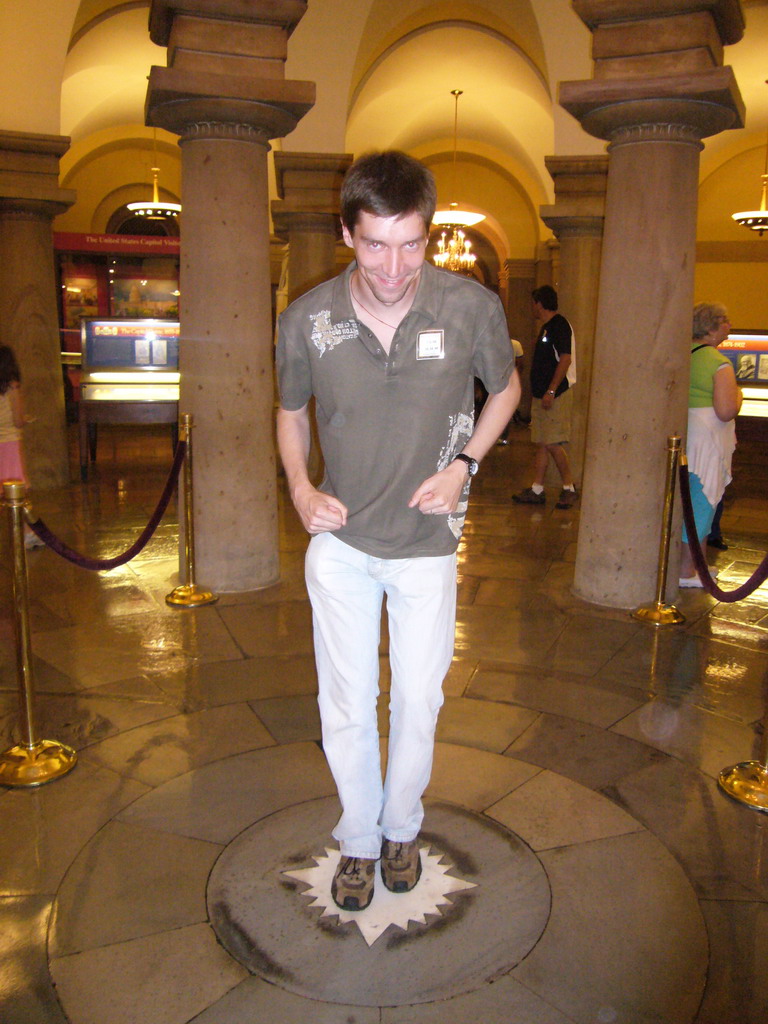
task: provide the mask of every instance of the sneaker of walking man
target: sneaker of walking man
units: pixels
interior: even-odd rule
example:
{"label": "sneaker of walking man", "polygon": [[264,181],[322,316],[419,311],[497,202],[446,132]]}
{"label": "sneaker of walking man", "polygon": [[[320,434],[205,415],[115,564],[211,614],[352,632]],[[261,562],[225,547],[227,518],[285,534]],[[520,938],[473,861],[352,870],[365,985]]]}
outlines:
{"label": "sneaker of walking man", "polygon": [[534,317],[541,325],[534,350],[530,373],[532,399],[531,412],[531,438],[536,445],[534,465],[534,480],[532,485],[513,495],[513,500],[520,504],[544,505],[545,501],[544,484],[549,458],[551,457],[561,477],[561,491],[555,506],[558,510],[571,508],[578,496],[573,480],[566,447],[570,438],[572,386],[575,381],[573,330],[567,319],[558,312],[557,292],[550,285],[544,285],[532,291],[532,305]]}

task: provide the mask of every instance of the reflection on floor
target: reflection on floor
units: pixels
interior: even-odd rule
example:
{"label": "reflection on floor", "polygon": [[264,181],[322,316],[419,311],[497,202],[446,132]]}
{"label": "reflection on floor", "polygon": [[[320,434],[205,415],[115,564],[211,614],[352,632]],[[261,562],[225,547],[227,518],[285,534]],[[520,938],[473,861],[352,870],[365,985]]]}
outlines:
{"label": "reflection on floor", "polygon": [[[620,612],[591,607],[570,594],[579,513],[546,507],[515,506],[510,493],[527,484],[531,452],[525,428],[515,428],[509,446],[494,448],[476,481],[461,556],[456,656],[446,686],[423,838],[471,886],[452,895],[444,911],[387,931],[369,947],[356,925],[325,916],[284,872],[310,868],[323,853],[337,805],[319,745],[310,623],[301,570],[305,539],[290,508],[283,508],[281,584],[189,612],[169,609],[163,599],[178,581],[174,509],[144,552],[124,568],[101,574],[77,569],[45,549],[28,553],[39,733],[77,746],[80,762],[70,775],[38,790],[0,791],[0,1020],[7,1024],[295,1024],[467,1024],[644,1024],[764,1024],[768,1016],[768,817],[723,797],[714,781],[722,767],[759,755],[768,691],[768,585],[740,604],[719,605],[699,590],[680,594],[686,624],[656,633]],[[149,517],[171,459],[167,432],[147,428],[104,430],[91,482],[35,497],[35,508],[62,539],[92,555],[114,554],[129,545]],[[758,430],[744,430],[723,524],[729,550],[710,553],[728,589],[746,580],[768,547],[765,444]],[[0,564],[0,708],[3,749],[18,737],[8,549],[4,542]],[[380,716],[386,732],[386,691]]]}

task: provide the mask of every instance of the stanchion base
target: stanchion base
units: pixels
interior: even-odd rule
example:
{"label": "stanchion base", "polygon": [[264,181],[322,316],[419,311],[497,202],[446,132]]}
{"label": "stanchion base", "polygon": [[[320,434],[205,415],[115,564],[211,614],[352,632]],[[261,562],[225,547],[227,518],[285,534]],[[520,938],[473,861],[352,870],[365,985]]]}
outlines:
{"label": "stanchion base", "polygon": [[768,768],[757,761],[746,761],[725,769],[719,774],[718,783],[721,789],[728,795],[741,803],[759,811],[768,812]]}
{"label": "stanchion base", "polygon": [[0,785],[19,787],[32,787],[41,785],[64,775],[74,768],[77,762],[77,752],[68,746],[52,740],[41,740],[31,747],[17,745],[0,754]]}
{"label": "stanchion base", "polygon": [[186,584],[177,587],[169,594],[165,598],[167,604],[176,607],[195,607],[210,604],[217,601],[218,597],[211,592],[199,587],[195,584],[188,585]]}
{"label": "stanchion base", "polygon": [[685,617],[675,606],[654,602],[653,604],[640,606],[631,612],[631,616],[636,620],[657,626],[685,623]]}

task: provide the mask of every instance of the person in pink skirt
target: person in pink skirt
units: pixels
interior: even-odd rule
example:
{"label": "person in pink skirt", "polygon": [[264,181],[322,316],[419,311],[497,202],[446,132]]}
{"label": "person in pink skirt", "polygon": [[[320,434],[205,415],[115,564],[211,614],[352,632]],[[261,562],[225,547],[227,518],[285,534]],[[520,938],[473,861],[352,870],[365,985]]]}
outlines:
{"label": "person in pink skirt", "polygon": [[[24,469],[21,440],[23,428],[25,421],[18,364],[12,349],[8,346],[0,345],[0,482],[8,480],[21,480],[28,483]],[[41,546],[43,542],[25,524],[25,543],[27,547]]]}

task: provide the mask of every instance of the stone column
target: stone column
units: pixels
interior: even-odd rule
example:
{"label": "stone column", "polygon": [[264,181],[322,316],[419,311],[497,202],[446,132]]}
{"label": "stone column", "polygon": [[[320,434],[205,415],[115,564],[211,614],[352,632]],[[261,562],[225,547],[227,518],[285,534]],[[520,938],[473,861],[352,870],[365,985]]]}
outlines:
{"label": "stone column", "polygon": [[349,154],[298,153],[282,151],[274,154],[277,188],[280,199],[272,202],[272,217],[275,233],[289,243],[288,272],[288,302],[292,301],[316,285],[335,275],[335,246],[340,235],[339,198],[341,182],[354,157]]}
{"label": "stone column", "polygon": [[180,410],[194,417],[196,553],[198,581],[218,592],[248,591],[274,583],[279,578],[275,447],[273,437],[273,375],[267,169],[268,140],[288,134],[314,103],[314,84],[283,79],[288,36],[307,8],[300,0],[250,0],[247,8],[238,0],[152,0],[149,31],[154,42],[168,47],[169,67],[151,69],[147,102],[147,121],[181,135],[182,170]]}
{"label": "stone column", "polygon": [[[649,0],[640,7],[634,0],[574,0],[574,8],[594,34],[595,80],[561,83],[560,102],[590,134],[610,141],[604,234],[583,492],[574,589],[585,600],[614,607],[631,607],[653,598],[663,498],[667,435],[686,430],[699,156],[702,138],[744,124],[741,100],[730,69],[715,66],[722,58],[722,42],[736,42],[744,29],[738,0]],[[670,591],[676,592],[677,557],[670,560]]]}
{"label": "stone column", "polygon": [[32,488],[41,489],[68,484],[69,473],[56,280],[54,261],[52,219],[74,204],[76,193],[58,186],[59,158],[69,149],[70,139],[63,137],[0,131],[0,343],[12,346],[20,366],[26,412],[31,422],[24,428],[23,441],[27,471]]}
{"label": "stone column", "polygon": [[510,337],[519,340],[524,350],[524,368],[521,380],[522,390],[520,409],[521,414],[528,416],[530,412],[531,396],[529,374],[534,342],[531,306],[531,293],[535,285],[535,265],[533,260],[509,259],[505,261],[501,276],[504,281],[505,303]]}
{"label": "stone column", "polygon": [[559,242],[560,252],[557,290],[560,310],[569,320],[573,328],[575,340],[577,383],[575,387],[569,461],[575,478],[579,483],[582,478],[592,372],[595,322],[596,317],[608,156],[585,156],[580,157],[548,157],[544,160],[555,184],[555,205],[540,207],[541,219],[552,229]]}

